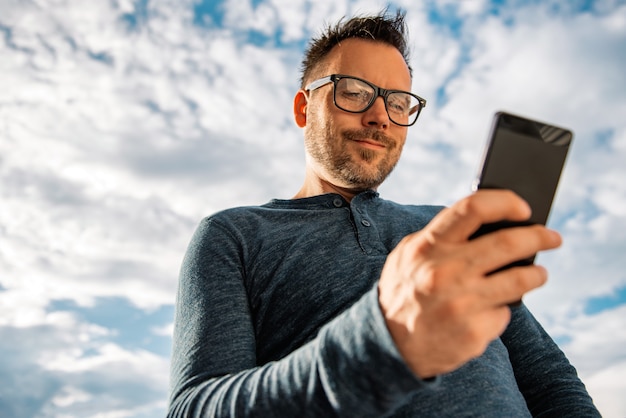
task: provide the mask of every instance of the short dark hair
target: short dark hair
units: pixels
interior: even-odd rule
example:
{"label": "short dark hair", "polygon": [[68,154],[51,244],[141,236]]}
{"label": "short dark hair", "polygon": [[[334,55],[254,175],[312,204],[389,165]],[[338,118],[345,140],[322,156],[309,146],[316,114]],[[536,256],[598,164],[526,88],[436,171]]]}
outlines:
{"label": "short dark hair", "polygon": [[351,38],[357,38],[371,40],[388,44],[394,47],[401,53],[411,73],[411,68],[409,64],[409,52],[407,44],[407,30],[405,22],[406,12],[399,8],[393,16],[386,8],[376,15],[366,16],[356,16],[346,21],[342,19],[334,25],[328,25],[319,37],[312,38],[305,52],[301,65],[301,86],[304,87],[312,72],[334,47],[344,40]]}

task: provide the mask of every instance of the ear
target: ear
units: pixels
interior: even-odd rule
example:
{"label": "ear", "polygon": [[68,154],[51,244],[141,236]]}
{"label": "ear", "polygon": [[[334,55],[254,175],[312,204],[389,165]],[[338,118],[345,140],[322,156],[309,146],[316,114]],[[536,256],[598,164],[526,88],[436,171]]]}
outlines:
{"label": "ear", "polygon": [[294,98],[293,108],[294,118],[297,125],[301,128],[306,127],[307,115],[308,96],[304,90],[300,89],[296,94]]}

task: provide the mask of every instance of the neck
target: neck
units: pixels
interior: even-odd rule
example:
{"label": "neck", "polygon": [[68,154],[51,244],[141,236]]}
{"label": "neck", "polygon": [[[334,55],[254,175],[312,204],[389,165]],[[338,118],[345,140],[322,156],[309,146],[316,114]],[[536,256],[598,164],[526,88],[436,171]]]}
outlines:
{"label": "neck", "polygon": [[300,189],[292,199],[296,199],[317,196],[319,195],[332,193],[341,195],[346,201],[351,202],[352,198],[363,191],[370,190],[376,191],[378,187],[372,188],[359,188],[339,185],[327,180],[320,178],[309,170],[307,172],[304,183]]}

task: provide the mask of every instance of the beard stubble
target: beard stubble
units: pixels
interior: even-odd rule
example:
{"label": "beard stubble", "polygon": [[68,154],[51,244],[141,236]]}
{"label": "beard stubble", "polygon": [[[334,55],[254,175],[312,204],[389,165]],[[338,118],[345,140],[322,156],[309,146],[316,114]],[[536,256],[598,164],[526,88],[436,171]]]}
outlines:
{"label": "beard stubble", "polygon": [[[332,134],[331,130],[328,126],[325,130],[314,135],[306,135],[305,144],[307,151],[325,170],[350,187],[361,189],[375,189],[385,180],[395,167],[398,161],[402,145],[385,134],[377,130],[371,129],[347,130],[341,132],[338,137]],[[352,141],[371,139],[385,146],[385,150],[377,151],[365,148],[359,147],[356,153],[350,152],[348,146]],[[384,156],[380,158],[380,152],[385,152]],[[380,160],[377,164],[373,165],[378,157]]]}

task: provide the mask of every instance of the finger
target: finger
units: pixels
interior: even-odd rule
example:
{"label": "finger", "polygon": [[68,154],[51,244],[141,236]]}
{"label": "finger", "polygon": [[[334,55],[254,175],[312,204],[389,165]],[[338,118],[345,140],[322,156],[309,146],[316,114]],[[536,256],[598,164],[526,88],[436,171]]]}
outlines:
{"label": "finger", "polygon": [[498,307],[518,301],[528,292],[542,286],[546,283],[548,275],[546,269],[541,266],[535,265],[511,268],[494,274],[483,280],[483,291],[484,301],[487,306]]}
{"label": "finger", "polygon": [[505,220],[514,221],[522,221],[530,218],[531,210],[527,203],[520,197],[511,191],[505,190],[480,190],[445,209],[430,222],[428,229],[435,237],[454,242],[464,241],[483,224]]}
{"label": "finger", "polygon": [[531,225],[533,226],[516,227],[499,230],[470,241],[464,249],[466,259],[471,261],[471,265],[476,273],[484,275],[516,261],[526,259],[541,251],[553,249],[559,247],[562,242],[560,234],[541,225]]}
{"label": "finger", "polygon": [[491,309],[485,310],[477,314],[476,321],[475,323],[483,329],[483,333],[488,341],[490,342],[498,338],[506,330],[511,318],[511,311],[506,304],[502,304]]}

